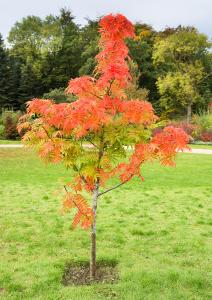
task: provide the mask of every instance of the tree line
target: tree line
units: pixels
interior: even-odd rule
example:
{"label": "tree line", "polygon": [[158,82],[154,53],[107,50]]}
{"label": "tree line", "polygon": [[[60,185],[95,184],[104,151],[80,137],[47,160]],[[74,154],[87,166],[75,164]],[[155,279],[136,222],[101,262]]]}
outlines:
{"label": "tree line", "polygon": [[[43,19],[37,16],[28,16],[15,23],[9,33],[7,47],[0,34],[0,109],[24,110],[26,101],[36,97],[54,98],[56,102],[74,100],[64,94],[64,89],[70,79],[86,74],[91,75],[94,71],[96,63],[94,58],[98,51],[99,34],[98,29],[98,20],[87,20],[86,26],[81,26],[76,23],[71,11],[67,9],[61,9],[58,15],[48,15]],[[166,28],[161,31],[157,31],[148,24],[135,23],[136,38],[127,41],[130,55],[134,62],[130,67],[135,81],[134,96],[138,92],[151,102],[158,113],[168,115],[186,115],[190,120],[192,112],[206,110],[211,99],[212,93],[212,62],[211,43],[206,35],[199,33],[195,27],[187,27],[179,26],[175,28]]]}

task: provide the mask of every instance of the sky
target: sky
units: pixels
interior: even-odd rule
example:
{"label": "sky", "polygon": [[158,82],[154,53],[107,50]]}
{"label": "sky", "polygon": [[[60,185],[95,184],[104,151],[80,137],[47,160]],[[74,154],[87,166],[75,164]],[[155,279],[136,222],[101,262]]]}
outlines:
{"label": "sky", "polygon": [[180,24],[183,25],[192,25],[198,28],[199,31],[205,33],[211,38],[212,36],[212,0],[32,0],[0,0],[0,32],[5,40],[11,28],[16,22],[29,15],[34,15],[42,17],[42,18],[49,14],[58,14],[60,8],[65,7],[70,8],[76,18],[76,22],[82,25],[86,24],[86,18],[90,18],[92,19],[110,13],[122,13],[132,21],[139,21],[147,23],[151,25],[158,30],[162,29],[167,26],[174,27]]}

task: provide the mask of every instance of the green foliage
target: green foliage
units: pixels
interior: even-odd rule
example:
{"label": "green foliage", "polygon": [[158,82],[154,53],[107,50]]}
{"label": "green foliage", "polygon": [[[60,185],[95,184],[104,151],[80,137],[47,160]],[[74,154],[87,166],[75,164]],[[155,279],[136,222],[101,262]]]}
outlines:
{"label": "green foliage", "polygon": [[212,114],[210,113],[204,113],[200,115],[194,115],[193,119],[193,123],[201,127],[203,131],[204,130],[212,130]]}
{"label": "green foliage", "polygon": [[51,99],[55,101],[55,103],[72,102],[76,100],[74,96],[69,94],[66,94],[64,88],[56,88],[58,89],[53,89],[49,92],[48,93],[44,93],[43,97],[41,98],[47,99]]}
{"label": "green foliage", "polygon": [[149,90],[149,97],[150,101],[154,103],[158,99],[158,95],[156,87],[156,72],[153,63],[152,59],[152,55],[154,40],[156,33],[151,26],[141,23],[135,23],[135,31],[136,35],[135,39],[126,41],[129,48],[129,53],[131,58],[137,64],[139,73],[138,79],[139,87]]}
{"label": "green foliage", "polygon": [[68,80],[77,76],[82,63],[81,60],[81,55],[83,42],[80,34],[80,30],[78,26],[74,23],[74,18],[70,10],[65,9],[61,9],[59,16],[56,17],[56,23],[60,32],[59,36],[60,38],[60,47],[54,51],[48,51],[44,58],[43,63],[43,82],[48,92],[51,88],[58,88],[63,87],[67,85]]}
{"label": "green foliage", "polygon": [[82,60],[82,64],[79,70],[79,75],[89,75],[93,74],[94,69],[96,65],[95,57],[97,54],[99,50],[98,45],[99,38],[98,25],[99,19],[95,20],[92,20],[88,19],[88,24],[82,28],[81,33],[81,38],[83,42],[83,50],[81,54]]}
{"label": "green foliage", "polygon": [[4,134],[5,126],[2,124],[0,124],[0,139],[3,139],[4,138]]}
{"label": "green foliage", "polygon": [[[96,65],[94,57],[98,52],[98,42],[99,38],[98,25],[98,19],[91,20],[84,26],[76,25],[73,15],[69,9],[61,9],[57,15],[48,15],[43,18],[36,16],[28,16],[18,21],[11,29],[8,39],[9,45],[8,50],[3,44],[2,38],[0,38],[0,108],[15,109],[13,110],[25,109],[25,102],[35,97],[39,97],[53,89],[64,88],[70,78],[74,78],[80,75],[91,75]],[[165,108],[163,99],[160,103],[160,92],[156,83],[159,77],[164,79],[169,72],[183,74],[188,64],[193,65],[197,62],[203,66],[203,76],[194,86],[192,94],[196,92],[195,98],[192,102],[192,110],[197,113],[206,109],[212,95],[212,54],[208,49],[211,45],[206,36],[200,33],[193,27],[187,27],[167,28],[160,32],[156,32],[150,25],[142,23],[135,23],[136,39],[127,41],[131,57],[138,65],[138,88],[143,90],[142,98],[148,95],[149,99],[158,113],[169,115],[169,111],[174,111],[181,115],[187,108],[174,100],[179,96],[173,95],[173,104],[168,100]],[[166,97],[172,97],[166,92]]]}
{"label": "green foliage", "polygon": [[15,95],[16,83],[16,79],[14,75],[14,70],[16,65],[12,62],[11,58],[10,58],[8,50],[5,48],[1,34],[0,35],[0,111],[4,108],[10,108],[10,110],[13,105],[12,105]]}
{"label": "green foliage", "polygon": [[167,109],[175,109],[176,111],[183,108],[187,108],[188,104],[197,102],[202,100],[201,96],[197,89],[197,87],[204,75],[203,67],[199,61],[196,61],[194,65],[183,64],[180,71],[170,72],[170,71],[163,77],[159,77],[157,83],[158,90],[161,96],[161,106]]}
{"label": "green foliage", "polygon": [[21,64],[20,65],[18,70],[20,79],[18,85],[15,90],[19,92],[16,98],[15,108],[24,108],[24,103],[32,98],[40,96],[53,88],[60,88],[65,86],[70,78],[76,77],[81,64],[81,51],[82,41],[79,35],[79,27],[74,23],[72,13],[68,10],[62,8],[58,16],[49,15],[43,19],[35,16],[29,16],[16,23],[12,28],[9,34],[8,40],[10,44],[10,54],[13,59]]}
{"label": "green foliage", "polygon": [[195,29],[191,31],[183,29],[179,31],[170,35],[166,38],[157,40],[154,46],[153,58],[154,64],[163,68],[175,71],[180,67],[180,63],[184,62],[191,63],[196,61],[202,59],[207,52],[207,48],[208,48],[212,45],[208,40],[206,35],[198,33]]}
{"label": "green foliage", "polygon": [[[182,108],[187,109],[187,113],[188,119],[190,119],[192,106],[195,103],[201,103],[205,101],[205,96],[209,97],[210,92],[209,89],[209,84],[205,82],[206,73],[207,71],[205,67],[209,54],[207,49],[212,46],[211,45],[204,34],[199,34],[195,28],[179,28],[178,30],[164,38],[158,38],[154,44],[153,61],[158,70],[158,79],[157,84],[158,90],[161,96],[161,106],[167,109],[174,109],[179,112]],[[203,86],[208,85],[207,91],[203,91]]]}
{"label": "green foliage", "polygon": [[129,100],[130,99],[137,99],[148,100],[149,90],[148,90],[145,88],[141,88],[139,87],[139,83],[140,71],[139,71],[137,63],[133,62],[135,61],[130,61],[129,64],[130,73],[132,77],[132,81],[130,85],[126,90],[126,94]]}

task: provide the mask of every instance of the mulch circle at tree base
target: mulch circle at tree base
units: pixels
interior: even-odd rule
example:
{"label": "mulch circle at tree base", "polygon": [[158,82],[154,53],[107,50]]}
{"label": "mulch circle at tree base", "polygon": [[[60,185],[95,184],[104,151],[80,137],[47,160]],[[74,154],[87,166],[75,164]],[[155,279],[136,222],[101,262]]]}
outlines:
{"label": "mulch circle at tree base", "polygon": [[88,285],[96,283],[105,284],[112,284],[117,283],[117,282],[119,278],[118,274],[118,270],[116,264],[112,264],[109,262],[97,262],[95,279],[91,280],[90,275],[90,269],[89,262],[83,262],[81,263],[71,263],[66,266],[62,279],[62,284],[66,286],[71,285]]}

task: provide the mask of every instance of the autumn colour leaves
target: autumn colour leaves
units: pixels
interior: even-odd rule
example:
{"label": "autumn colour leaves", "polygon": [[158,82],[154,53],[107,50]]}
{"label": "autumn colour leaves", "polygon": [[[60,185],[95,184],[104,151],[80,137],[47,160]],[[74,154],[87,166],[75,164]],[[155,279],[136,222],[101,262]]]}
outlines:
{"label": "autumn colour leaves", "polygon": [[[165,128],[162,132],[152,137],[152,132],[157,126],[158,119],[150,103],[141,99],[128,99],[124,91],[131,85],[131,76],[129,72],[128,62],[130,59],[128,55],[128,49],[125,43],[125,38],[134,38],[134,29],[132,23],[123,16],[119,15],[109,15],[102,18],[99,24],[100,28],[99,53],[96,57],[97,64],[93,76],[84,76],[70,80],[66,92],[76,95],[76,101],[71,103],[55,104],[52,100],[34,99],[28,103],[27,113],[20,121],[19,130],[24,132],[23,140],[26,144],[37,147],[41,157],[50,162],[62,162],[74,172],[74,178],[65,186],[64,211],[77,210],[73,222],[74,228],[78,225],[84,228],[92,227],[93,235],[96,222],[97,199],[103,194],[127,182],[135,176],[141,177],[142,181],[141,168],[145,162],[157,159],[163,164],[173,165],[177,149],[185,148],[189,137],[180,129],[169,127]],[[115,186],[105,187],[108,180],[115,175],[119,176],[120,182]],[[85,196],[86,192],[93,195],[92,208]]]}

